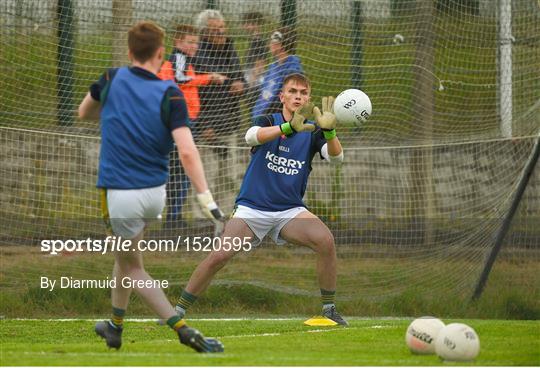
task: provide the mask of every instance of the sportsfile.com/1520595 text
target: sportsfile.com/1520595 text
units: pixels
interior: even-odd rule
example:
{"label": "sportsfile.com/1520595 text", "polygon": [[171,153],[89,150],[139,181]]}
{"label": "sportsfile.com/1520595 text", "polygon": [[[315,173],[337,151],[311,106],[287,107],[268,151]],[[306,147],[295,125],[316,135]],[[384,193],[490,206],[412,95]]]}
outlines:
{"label": "sportsfile.com/1520595 text", "polygon": [[82,239],[69,239],[65,240],[55,239],[43,239],[40,243],[40,251],[54,255],[64,252],[93,252],[103,254],[110,252],[127,252],[131,251],[152,252],[166,252],[189,251],[201,252],[222,251],[250,251],[252,248],[252,239],[248,237],[225,237],[193,236],[187,237],[179,236],[174,239],[142,239],[135,242],[129,239],[125,239],[120,236],[108,236],[103,239],[94,239],[90,238]]}

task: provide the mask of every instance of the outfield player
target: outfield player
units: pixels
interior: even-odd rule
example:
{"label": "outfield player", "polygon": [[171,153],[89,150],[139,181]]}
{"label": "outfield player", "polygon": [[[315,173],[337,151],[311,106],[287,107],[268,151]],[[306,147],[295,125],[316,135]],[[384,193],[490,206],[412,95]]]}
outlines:
{"label": "outfield player", "polygon": [[[333,97],[323,97],[322,112],[310,102],[310,82],[303,74],[293,74],[285,77],[279,98],[282,104],[282,112],[257,117],[245,136],[246,141],[252,148],[252,156],[236,201],[236,208],[231,220],[226,223],[223,237],[249,237],[256,245],[268,234],[278,245],[287,242],[309,247],[317,253],[317,271],[322,300],[323,315],[342,325],[347,325],[346,321],[338,314],[334,303],[336,287],[336,253],[333,235],[325,224],[307,209],[302,199],[304,195],[311,168],[312,159],[317,155],[333,164],[340,164],[343,160],[342,147],[335,131],[336,119],[332,110]],[[224,250],[212,253],[200,263],[192,275],[176,306],[177,313],[183,317],[187,309],[207,287],[214,276],[236,253]],[[315,116],[316,125],[305,118],[311,114]]]}
{"label": "outfield player", "polygon": [[[133,248],[126,252],[116,252],[113,274],[117,287],[112,289],[112,319],[95,324],[95,332],[104,339],[108,347],[120,349],[124,317],[132,290],[122,286],[122,279],[129,278],[145,285],[156,285],[144,268],[142,255],[135,245],[142,239],[146,224],[160,216],[165,204],[165,185],[167,181],[169,154],[175,142],[180,154],[182,163],[198,194],[197,198],[205,214],[212,219],[222,216],[208,188],[199,154],[191,135],[186,105],[182,94],[174,82],[160,80],[156,75],[163,61],[165,50],[163,46],[164,32],[152,22],[140,22],[130,29],[128,35],[129,56],[132,65],[108,70],[91,88],[79,107],[79,116],[84,119],[99,118],[101,123],[101,145],[97,186],[102,189],[104,215],[115,235],[132,240]],[[223,346],[218,340],[204,338],[197,330],[187,327],[185,321],[178,316],[160,287],[135,287],[135,291],[179,336],[180,342],[200,352],[223,352]]]}

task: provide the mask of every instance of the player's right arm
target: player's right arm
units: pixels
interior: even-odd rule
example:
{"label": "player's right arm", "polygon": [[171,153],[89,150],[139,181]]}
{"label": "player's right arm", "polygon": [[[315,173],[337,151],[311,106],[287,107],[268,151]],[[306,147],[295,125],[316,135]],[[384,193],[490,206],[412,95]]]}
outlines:
{"label": "player's right arm", "polygon": [[101,105],[99,101],[94,100],[89,91],[79,106],[78,111],[78,115],[80,119],[91,120],[98,120],[100,117],[100,113]]}
{"label": "player's right arm", "polygon": [[274,120],[272,115],[262,115],[257,117],[252,121],[252,125],[247,131],[245,135],[245,141],[250,147],[254,147],[263,144],[279,137],[282,133],[279,125],[274,125]]}
{"label": "player's right arm", "polygon": [[97,82],[92,84],[89,91],[79,106],[78,111],[79,118],[89,120],[99,120],[101,108],[106,98],[109,86],[118,69],[116,68],[111,68],[104,73]]}
{"label": "player's right arm", "polygon": [[281,136],[281,135],[290,136],[296,133],[306,131],[313,131],[315,126],[307,123],[305,116],[311,115],[314,107],[313,103],[308,103],[296,111],[295,111],[291,120],[280,125],[274,125],[271,119],[271,115],[266,115],[258,117],[254,120],[253,126],[247,131],[245,137],[246,143],[252,147],[260,145],[273,140]]}

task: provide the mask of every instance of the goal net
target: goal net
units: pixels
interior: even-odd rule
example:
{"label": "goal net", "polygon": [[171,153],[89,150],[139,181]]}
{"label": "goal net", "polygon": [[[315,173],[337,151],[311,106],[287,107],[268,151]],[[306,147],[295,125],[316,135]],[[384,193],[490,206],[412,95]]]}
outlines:
{"label": "goal net", "polygon": [[[112,257],[87,252],[63,252],[71,257],[53,256],[39,250],[42,239],[81,239],[102,237],[106,229],[100,217],[100,194],[95,187],[100,142],[98,122],[76,120],[77,107],[90,87],[107,68],[127,63],[126,30],[138,20],[153,20],[166,30],[167,53],[172,52],[177,24],[194,24],[197,15],[210,5],[221,11],[226,25],[226,47],[210,52],[212,32],[203,32],[198,49],[208,53],[192,60],[199,72],[228,72],[245,79],[243,95],[231,96],[228,83],[201,86],[202,111],[196,125],[197,140],[211,189],[223,210],[230,214],[251,154],[243,139],[260,96],[264,73],[276,60],[268,45],[276,29],[291,42],[288,55],[296,55],[312,84],[312,100],[320,106],[321,96],[336,95],[347,88],[360,88],[370,96],[374,108],[371,118],[360,127],[340,123],[337,131],[344,148],[345,162],[335,167],[315,158],[304,202],[329,226],[335,237],[338,256],[338,296],[345,301],[386,300],[405,295],[470,296],[513,200],[540,131],[540,4],[532,0],[416,0],[205,1],[97,0],[5,0],[0,3],[0,80],[0,184],[0,242],[2,246],[2,293],[20,295],[37,287],[40,275],[51,277],[102,278],[110,273]],[[215,279],[220,285],[248,285],[301,296],[318,296],[314,254],[309,250],[290,245],[276,246],[266,241],[258,250],[237,256]],[[535,168],[499,255],[492,285],[528,285],[539,295],[537,271],[540,239],[540,169]],[[213,225],[202,217],[190,187],[176,221],[152,224],[147,237],[158,239],[174,236],[211,236]],[[204,252],[189,252],[182,248],[174,253],[148,252],[151,274],[183,286]],[[182,176],[171,176],[172,196],[182,201]],[[256,62],[263,66],[263,74],[253,74]],[[162,219],[174,210],[169,202]],[[259,32],[246,27],[246,23],[255,24]],[[205,128],[213,127],[211,138]]]}

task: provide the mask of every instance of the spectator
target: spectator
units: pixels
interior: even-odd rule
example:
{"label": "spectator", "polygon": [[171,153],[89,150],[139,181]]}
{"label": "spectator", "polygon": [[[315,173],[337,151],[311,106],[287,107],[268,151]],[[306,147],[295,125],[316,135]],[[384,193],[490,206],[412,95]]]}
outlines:
{"label": "spectator", "polygon": [[[184,96],[187,105],[188,113],[192,126],[196,125],[200,110],[199,87],[211,84],[222,85],[227,78],[223,75],[218,73],[202,74],[196,74],[192,62],[199,45],[199,35],[195,27],[189,25],[181,24],[176,27],[173,42],[173,49],[168,60],[164,62],[158,75],[162,80],[174,80],[178,85]],[[166,226],[171,229],[178,229],[186,226],[182,217],[182,208],[190,186],[190,182],[180,162],[177,150],[172,150],[169,163],[170,175],[167,187],[167,211]]]}
{"label": "spectator", "polygon": [[247,83],[246,99],[250,112],[260,93],[260,86],[261,86],[268,53],[268,46],[266,41],[262,36],[262,30],[261,28],[264,24],[264,18],[262,14],[258,12],[252,12],[243,14],[243,29],[250,34],[250,43],[244,61],[244,77]]}
{"label": "spectator", "polygon": [[269,67],[264,75],[261,90],[252,112],[252,119],[257,116],[279,112],[281,109],[281,103],[279,98],[279,94],[282,88],[284,78],[288,75],[295,73],[303,73],[300,58],[294,54],[296,39],[295,32],[289,28],[284,27],[277,31],[273,32],[270,38],[270,51],[275,60]]}
{"label": "spectator", "polygon": [[[201,108],[198,125],[202,138],[213,144],[221,144],[220,138],[234,131],[238,123],[240,97],[244,91],[244,80],[238,56],[231,39],[226,36],[226,27],[224,18],[218,10],[207,9],[197,15],[195,24],[201,33],[201,42],[200,47],[196,54],[194,64],[196,71],[208,73],[220,73],[229,78],[220,86],[204,86],[200,88]],[[227,157],[227,149],[218,150],[222,159]]]}

